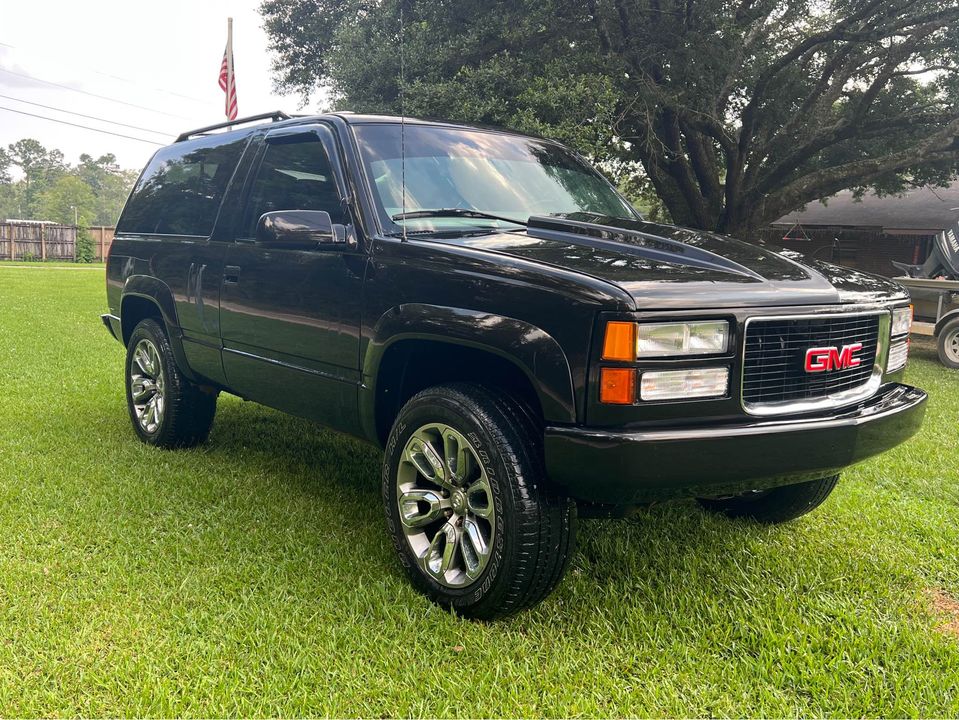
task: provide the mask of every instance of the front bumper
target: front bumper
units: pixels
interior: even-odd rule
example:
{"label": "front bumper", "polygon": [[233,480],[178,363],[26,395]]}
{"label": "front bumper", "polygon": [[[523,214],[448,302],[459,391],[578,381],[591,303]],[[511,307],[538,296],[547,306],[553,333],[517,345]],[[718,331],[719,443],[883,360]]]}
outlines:
{"label": "front bumper", "polygon": [[925,411],[926,393],[916,388],[896,383],[883,386],[875,396],[856,406],[800,419],[757,420],[741,424],[675,428],[623,433],[577,427],[547,427],[545,434],[545,457],[549,477],[573,497],[585,501],[616,504],[640,503],[673,497],[723,495],[824,477],[902,443],[918,431]]}

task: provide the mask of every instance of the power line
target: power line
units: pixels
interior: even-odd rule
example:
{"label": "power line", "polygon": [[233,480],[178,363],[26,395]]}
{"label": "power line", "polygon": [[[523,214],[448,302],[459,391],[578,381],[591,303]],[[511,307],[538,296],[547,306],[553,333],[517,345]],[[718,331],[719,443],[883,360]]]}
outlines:
{"label": "power line", "polygon": [[0,110],[7,111],[66,125],[91,131],[113,136],[137,141],[163,147],[163,143],[123,134],[91,127],[49,117],[1,106]]}
{"label": "power line", "polygon": [[78,116],[83,118],[90,119],[131,129],[144,131],[157,134],[168,136],[176,135],[177,133],[156,130],[118,122],[99,117],[76,112],[53,106],[47,105],[10,96],[4,94],[0,94],[0,98],[2,98],[43,108]]}
{"label": "power line", "polygon": [[116,103],[180,119],[190,120],[188,117],[167,112],[135,104],[61,84],[56,83],[38,78],[28,74],[14,71],[4,68],[0,68],[0,72],[29,79],[44,84],[79,93]]}
{"label": "power line", "polygon": [[[188,100],[199,104],[210,105],[216,104],[216,101],[209,99],[202,99],[192,96],[168,90],[154,86],[149,89]],[[89,65],[81,65],[100,75],[141,87],[143,86],[141,81],[128,78],[104,72]],[[0,46],[16,50],[22,50],[17,46],[4,42],[0,42]],[[35,50],[29,50],[26,52],[37,54]],[[70,64],[76,64],[73,60]]]}
{"label": "power line", "polygon": [[[192,102],[204,106],[218,105],[217,101],[210,99],[202,99],[154,86],[147,86],[148,89]],[[93,72],[102,76],[130,84],[142,86],[142,84],[134,80],[96,70],[91,68]]]}

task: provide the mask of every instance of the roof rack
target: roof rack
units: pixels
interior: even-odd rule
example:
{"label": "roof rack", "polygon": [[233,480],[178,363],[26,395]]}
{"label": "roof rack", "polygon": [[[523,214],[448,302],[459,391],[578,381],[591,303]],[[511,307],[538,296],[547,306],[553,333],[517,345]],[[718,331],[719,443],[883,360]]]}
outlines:
{"label": "roof rack", "polygon": [[177,137],[175,142],[180,142],[196,135],[201,135],[210,131],[231,127],[235,125],[262,120],[270,119],[275,122],[290,119],[289,115],[281,111],[273,111],[273,112],[250,116],[230,121],[215,124],[203,127],[182,133]]}

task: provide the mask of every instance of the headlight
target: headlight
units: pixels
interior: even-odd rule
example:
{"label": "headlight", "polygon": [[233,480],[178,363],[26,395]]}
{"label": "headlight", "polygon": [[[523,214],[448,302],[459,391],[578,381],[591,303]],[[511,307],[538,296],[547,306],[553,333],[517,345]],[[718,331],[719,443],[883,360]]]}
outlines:
{"label": "headlight", "polygon": [[703,321],[684,323],[661,323],[639,324],[637,336],[637,357],[641,358],[719,354],[726,351],[729,337],[729,324],[725,321]]}
{"label": "headlight", "polygon": [[680,370],[643,372],[640,383],[640,397],[642,401],[700,398],[723,396],[727,393],[729,370],[725,366],[714,368],[697,368]]}
{"label": "headlight", "polygon": [[913,310],[911,306],[892,309],[892,318],[891,335],[894,337],[908,334],[911,329]]}

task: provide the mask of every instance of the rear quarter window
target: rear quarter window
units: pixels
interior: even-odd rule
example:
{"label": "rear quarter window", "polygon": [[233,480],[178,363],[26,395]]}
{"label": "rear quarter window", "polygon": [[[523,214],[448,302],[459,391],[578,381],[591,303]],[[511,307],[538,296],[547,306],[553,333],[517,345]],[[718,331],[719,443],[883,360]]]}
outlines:
{"label": "rear quarter window", "polygon": [[165,147],[156,153],[140,177],[117,224],[117,233],[210,236],[224,194],[248,139],[244,137],[227,142],[215,137]]}

